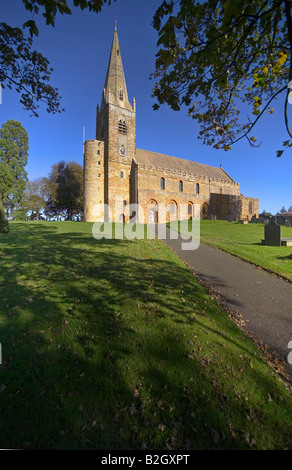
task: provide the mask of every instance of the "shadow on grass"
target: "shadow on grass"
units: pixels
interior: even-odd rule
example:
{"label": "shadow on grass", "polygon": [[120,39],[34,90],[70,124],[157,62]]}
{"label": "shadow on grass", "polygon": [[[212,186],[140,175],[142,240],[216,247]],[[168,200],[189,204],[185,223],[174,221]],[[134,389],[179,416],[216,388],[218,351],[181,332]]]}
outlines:
{"label": "shadow on grass", "polygon": [[258,246],[265,247],[266,245],[262,244],[264,243],[258,242],[251,242],[253,243],[244,242],[245,245]]}
{"label": "shadow on grass", "polygon": [[[63,225],[53,224],[12,224],[12,233],[0,239],[1,266],[0,333],[3,355],[3,365],[0,371],[1,419],[0,430],[1,448],[66,449],[174,449],[247,448],[252,445],[246,438],[246,415],[249,409],[244,399],[240,401],[224,382],[225,366],[220,383],[215,367],[222,367],[222,355],[216,351],[223,343],[232,346],[229,352],[231,368],[236,364],[237,356],[250,354],[249,348],[236,341],[235,326],[222,317],[221,328],[225,327],[224,336],[216,326],[218,314],[214,305],[212,312],[204,312],[205,292],[183,265],[161,257],[157,243],[149,240],[152,250],[139,243],[123,240],[96,240],[92,237],[90,224]],[[274,381],[268,376],[259,376],[257,371],[248,371],[255,383],[273,394]],[[205,333],[212,334],[215,342],[202,348]],[[238,422],[226,420],[225,407],[238,418]],[[214,317],[210,323],[204,321],[205,315]],[[193,312],[197,301],[198,306],[194,323]],[[278,427],[274,421],[270,427]]]}
{"label": "shadow on grass", "polygon": [[292,251],[288,254],[290,255],[284,256],[278,256],[277,259],[285,261],[288,260],[292,262]]}

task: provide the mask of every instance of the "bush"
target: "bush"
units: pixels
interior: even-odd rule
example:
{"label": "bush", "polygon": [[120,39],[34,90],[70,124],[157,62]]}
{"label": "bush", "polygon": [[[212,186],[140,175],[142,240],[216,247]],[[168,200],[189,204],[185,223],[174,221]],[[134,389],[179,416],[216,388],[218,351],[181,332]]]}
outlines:
{"label": "bush", "polygon": [[7,220],[5,218],[5,212],[3,208],[1,206],[0,208],[0,233],[8,233],[9,231],[9,224]]}

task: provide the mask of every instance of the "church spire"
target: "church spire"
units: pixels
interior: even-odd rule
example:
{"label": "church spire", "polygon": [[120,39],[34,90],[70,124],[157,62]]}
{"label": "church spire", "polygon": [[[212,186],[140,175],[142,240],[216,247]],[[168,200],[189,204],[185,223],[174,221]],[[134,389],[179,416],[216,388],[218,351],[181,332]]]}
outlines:
{"label": "church spire", "polygon": [[115,20],[115,26],[113,39],[108,67],[105,82],[103,93],[101,106],[101,110],[108,104],[113,104],[132,111],[132,107],[128,100],[127,90],[123,67],[119,43],[117,28],[117,23]]}

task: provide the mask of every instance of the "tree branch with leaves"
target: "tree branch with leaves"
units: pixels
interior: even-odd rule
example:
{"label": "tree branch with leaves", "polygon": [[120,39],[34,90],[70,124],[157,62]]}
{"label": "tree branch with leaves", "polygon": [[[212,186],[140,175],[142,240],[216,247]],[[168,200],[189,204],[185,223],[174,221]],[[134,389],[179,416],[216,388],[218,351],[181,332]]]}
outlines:
{"label": "tree branch with leaves", "polygon": [[[246,137],[251,146],[258,146],[257,138],[253,134],[255,126],[264,114],[272,114],[274,110],[272,104],[281,94],[286,93],[284,101],[284,122],[289,139],[283,143],[284,147],[292,146],[287,107],[288,97],[287,87],[291,76],[292,33],[291,12],[291,1],[285,0],[208,0],[201,2],[190,0],[165,0],[156,11],[153,20],[153,26],[158,32],[159,38],[155,72],[152,76],[156,82],[153,92],[156,102],[153,109],[158,109],[163,104],[168,104],[173,110],[180,110],[182,106],[187,106],[189,116],[200,124],[199,138],[206,144],[218,149],[229,150],[234,143]],[[282,150],[277,152],[277,156],[283,154]]]}
{"label": "tree branch with leaves", "polygon": [[[22,0],[25,9],[31,14],[31,18],[19,27],[12,27],[4,23],[0,23],[0,83],[3,88],[7,87],[14,90],[20,94],[20,101],[26,110],[30,111],[32,116],[38,117],[38,109],[41,102],[45,103],[47,112],[56,114],[65,110],[61,106],[61,99],[58,89],[50,85],[51,74],[53,70],[50,66],[48,59],[44,57],[41,53],[33,49],[33,37],[39,35],[39,29],[35,20],[40,14],[46,19],[46,24],[54,27],[57,14],[67,15],[71,15],[71,10],[68,5],[66,0]],[[110,4],[112,0],[74,0],[74,6],[98,13],[104,4]]]}

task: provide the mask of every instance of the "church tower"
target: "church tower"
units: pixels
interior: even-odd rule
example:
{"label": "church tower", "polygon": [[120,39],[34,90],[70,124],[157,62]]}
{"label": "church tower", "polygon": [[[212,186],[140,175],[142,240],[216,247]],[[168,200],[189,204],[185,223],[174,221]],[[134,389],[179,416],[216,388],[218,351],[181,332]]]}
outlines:
{"label": "church tower", "polygon": [[129,212],[128,208],[131,200],[130,190],[131,170],[132,161],[135,157],[136,151],[136,121],[135,98],[132,105],[131,105],[128,99],[127,89],[117,31],[117,27],[115,24],[114,34],[106,76],[101,102],[101,107],[97,106],[96,125],[96,140],[104,142],[104,202],[109,208],[109,214],[105,214],[105,220],[128,221],[129,217]]}
{"label": "church tower", "polygon": [[91,222],[107,220],[124,221],[129,221],[129,205],[133,200],[133,191],[131,183],[133,179],[132,163],[136,153],[136,121],[135,98],[132,105],[129,102],[116,25],[115,24],[114,34],[100,108],[97,104],[96,117],[96,140],[87,140],[84,144],[84,221]]}

